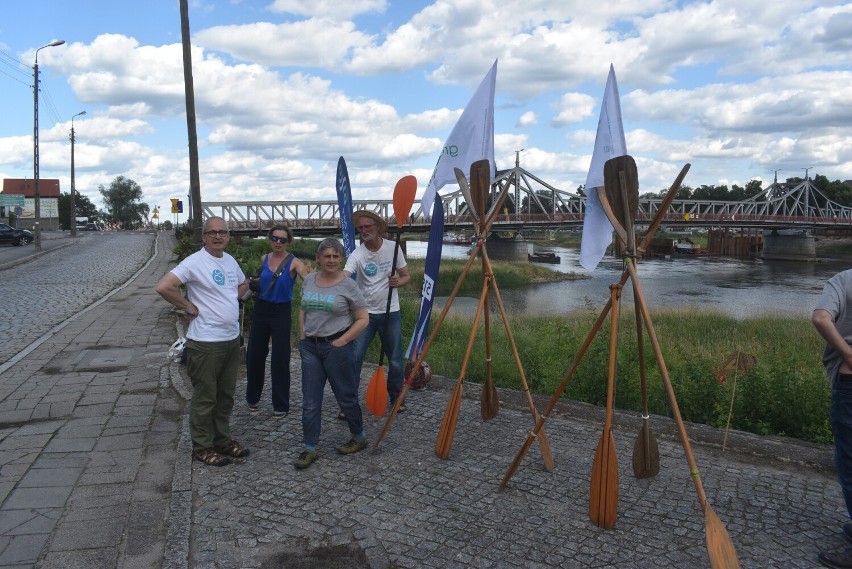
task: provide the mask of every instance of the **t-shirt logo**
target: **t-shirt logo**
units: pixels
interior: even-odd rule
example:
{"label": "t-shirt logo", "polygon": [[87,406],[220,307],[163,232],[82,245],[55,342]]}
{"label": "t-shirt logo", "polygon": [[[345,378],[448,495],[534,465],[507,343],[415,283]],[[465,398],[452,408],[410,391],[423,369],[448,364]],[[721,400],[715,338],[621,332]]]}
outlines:
{"label": "t-shirt logo", "polygon": [[364,272],[367,276],[371,277],[376,275],[378,271],[378,268],[376,264],[372,262],[370,262],[366,264],[364,268]]}
{"label": "t-shirt logo", "polygon": [[212,276],[213,280],[217,285],[222,286],[225,284],[225,276],[221,269],[213,269]]}

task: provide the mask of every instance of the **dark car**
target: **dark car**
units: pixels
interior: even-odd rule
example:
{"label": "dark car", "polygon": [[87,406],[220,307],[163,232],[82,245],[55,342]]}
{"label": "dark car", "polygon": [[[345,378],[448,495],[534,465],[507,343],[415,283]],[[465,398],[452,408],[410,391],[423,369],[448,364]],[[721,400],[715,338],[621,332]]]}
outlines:
{"label": "dark car", "polygon": [[0,244],[11,244],[15,246],[25,245],[31,243],[34,239],[33,233],[27,230],[14,228],[6,224],[0,223]]}

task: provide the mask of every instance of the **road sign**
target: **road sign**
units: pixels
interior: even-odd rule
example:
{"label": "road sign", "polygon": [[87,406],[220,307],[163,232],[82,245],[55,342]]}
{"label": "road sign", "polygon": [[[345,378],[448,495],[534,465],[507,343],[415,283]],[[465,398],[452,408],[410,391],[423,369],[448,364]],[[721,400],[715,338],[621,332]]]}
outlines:
{"label": "road sign", "polygon": [[171,203],[171,213],[179,213],[178,209],[178,205],[179,201],[177,198],[172,198],[170,199]]}
{"label": "road sign", "polygon": [[25,204],[25,199],[24,195],[16,194],[0,194],[0,206],[23,207]]}

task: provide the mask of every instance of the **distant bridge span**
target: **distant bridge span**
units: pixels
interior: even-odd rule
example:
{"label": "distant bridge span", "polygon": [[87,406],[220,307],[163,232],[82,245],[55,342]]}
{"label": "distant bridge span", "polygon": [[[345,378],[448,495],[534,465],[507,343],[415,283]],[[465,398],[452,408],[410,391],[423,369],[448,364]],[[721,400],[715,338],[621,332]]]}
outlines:
{"label": "distant bridge span", "polygon": [[[674,200],[665,215],[664,222],[667,226],[750,228],[852,228],[852,207],[840,205],[826,198],[808,179],[791,189],[775,183],[748,200],[733,202],[705,200]],[[508,187],[508,201],[521,205],[521,213],[499,213],[491,229],[495,231],[515,231],[577,228],[582,226],[586,203],[585,197],[559,190],[516,165],[513,169],[500,172],[491,187],[491,199]],[[222,216],[232,229],[239,232],[260,232],[280,221],[286,222],[299,234],[328,235],[340,233],[338,201],[310,201],[290,200],[253,202],[206,202],[202,203],[204,217]],[[441,195],[445,214],[445,227],[450,231],[473,230],[474,225],[461,192],[457,190]],[[392,228],[396,225],[391,200],[354,200],[354,210],[369,209],[386,219]],[[659,210],[663,200],[659,198],[640,198],[636,221],[639,225],[650,223]],[[407,231],[428,233],[429,223],[417,202],[406,225]],[[531,208],[535,211],[548,213],[523,213]]]}

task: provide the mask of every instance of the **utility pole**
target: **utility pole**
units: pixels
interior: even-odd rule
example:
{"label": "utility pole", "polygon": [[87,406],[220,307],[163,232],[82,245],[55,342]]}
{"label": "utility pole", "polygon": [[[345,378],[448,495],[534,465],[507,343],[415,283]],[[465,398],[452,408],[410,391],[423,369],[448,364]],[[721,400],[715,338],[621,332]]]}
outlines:
{"label": "utility pole", "polygon": [[194,87],[192,71],[190,31],[188,9],[188,0],[180,0],[181,27],[182,41],[187,123],[190,176],[191,213],[193,224],[195,242],[200,245],[202,241],[201,237],[202,225],[202,208],[200,192],[200,181],[194,93]]}
{"label": "utility pole", "polygon": [[77,233],[76,211],[75,198],[75,139],[74,118],[78,116],[85,115],[86,111],[84,110],[72,116],[71,121],[71,132],[70,136],[71,144],[71,182],[70,205],[70,229],[72,237],[76,237]]}

